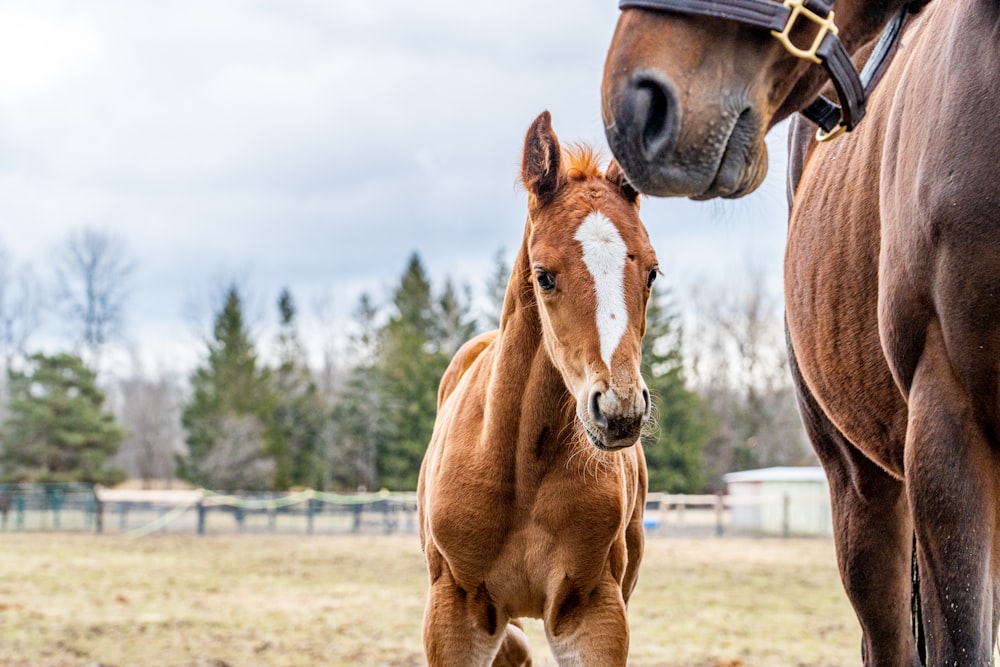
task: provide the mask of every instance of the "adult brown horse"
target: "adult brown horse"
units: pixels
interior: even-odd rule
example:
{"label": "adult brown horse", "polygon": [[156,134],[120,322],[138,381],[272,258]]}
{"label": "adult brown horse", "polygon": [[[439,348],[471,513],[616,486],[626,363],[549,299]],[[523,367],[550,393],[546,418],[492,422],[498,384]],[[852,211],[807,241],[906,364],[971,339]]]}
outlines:
{"label": "adult brown horse", "polygon": [[[787,331],[804,423],[829,476],[839,564],[845,588],[860,620],[866,665],[916,665],[924,638],[928,665],[990,665],[1000,606],[996,585],[1000,561],[1000,143],[994,134],[1000,98],[1000,3],[996,0],[934,0],[907,4],[902,0],[838,0],[835,19],[830,0],[779,3],[768,0],[626,0],[607,59],[603,90],[604,123],[613,150],[635,187],[652,194],[734,198],[755,189],[766,171],[765,131],[804,107],[823,127],[822,138],[853,128],[835,140],[817,143],[802,118],[793,120],[790,164],[791,210],[785,267]],[[915,539],[924,634],[916,640],[911,628],[911,548]],[[828,74],[833,78],[843,109],[829,102],[811,104]],[[837,53],[852,53],[854,63],[870,62],[858,77],[853,65]],[[902,31],[902,46],[893,59],[894,31]],[[798,45],[798,57],[781,43],[782,34]],[[888,25],[885,40],[874,39]]]}
{"label": "adult brown horse", "polygon": [[479,336],[460,348],[441,381],[437,421],[418,481],[421,536],[431,581],[424,622],[424,649],[431,666],[530,665],[532,659],[517,617],[543,618],[550,647],[560,664],[605,666],[626,664],[629,637],[625,606],[634,587],[643,546],[642,517],[646,492],[646,469],[638,436],[650,413],[649,393],[639,372],[646,303],[658,269],[655,255],[638,214],[637,195],[614,162],[603,176],[587,148],[562,152],[547,111],[532,123],[523,146],[522,179],[528,193],[528,215],[522,244],[507,288],[499,330]]}

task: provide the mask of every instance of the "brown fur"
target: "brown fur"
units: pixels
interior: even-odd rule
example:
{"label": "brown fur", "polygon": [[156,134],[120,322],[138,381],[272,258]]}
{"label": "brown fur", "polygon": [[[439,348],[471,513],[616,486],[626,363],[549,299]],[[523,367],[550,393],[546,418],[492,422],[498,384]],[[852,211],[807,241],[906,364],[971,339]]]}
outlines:
{"label": "brown fur", "polygon": [[[868,116],[852,134],[818,145],[808,124],[796,118],[791,133],[790,181],[794,194],[785,264],[786,310],[790,353],[805,426],[829,476],[839,564],[846,590],[863,628],[865,665],[920,665],[911,625],[911,544],[915,535],[928,666],[991,665],[1000,608],[997,583],[1000,570],[1000,166],[1000,144],[994,136],[1000,91],[1000,7],[986,0],[932,0],[906,31],[902,47],[869,102]],[[803,104],[817,87],[817,77],[773,51],[775,47],[733,26],[709,44],[695,24],[708,28],[708,22],[626,11],[610,53],[604,92],[624,90],[619,67],[664,67],[667,77],[691,77],[670,63],[671,51],[742,53],[755,75],[745,75],[743,63],[692,90],[690,107],[733,96],[767,101],[755,108],[764,129]],[[894,4],[841,0],[836,7],[841,36],[863,56],[871,49],[860,46],[895,8]],[[692,117],[686,98],[682,114],[696,126],[716,121],[712,116]],[[668,172],[652,166],[644,177],[656,182]],[[759,151],[748,153],[748,171],[764,159]],[[703,67],[719,66],[719,59],[708,55]],[[604,100],[613,117],[615,100]]]}
{"label": "brown fur", "polygon": [[[526,138],[521,177],[528,191],[529,210],[523,243],[512,271],[499,330],[478,336],[460,349],[442,380],[435,429],[424,460],[418,485],[421,537],[427,560],[430,584],[424,624],[425,649],[429,665],[530,665],[532,660],[517,617],[541,617],[553,651],[563,664],[625,665],[628,651],[628,629],[625,607],[636,581],[643,543],[642,520],[646,490],[645,464],[638,438],[643,421],[632,414],[647,394],[639,372],[649,275],[657,261],[638,216],[635,193],[611,167],[611,179],[601,174],[589,149],[562,153],[546,112],[535,120]],[[573,234],[588,213],[599,210],[616,225],[630,252],[625,281],[629,326],[607,370],[598,352],[594,289]],[[629,446],[605,452],[590,443],[581,426],[594,389],[617,394],[621,407],[605,406],[608,444],[619,420]],[[539,287],[535,272],[542,266],[556,276],[557,288],[550,293]]]}

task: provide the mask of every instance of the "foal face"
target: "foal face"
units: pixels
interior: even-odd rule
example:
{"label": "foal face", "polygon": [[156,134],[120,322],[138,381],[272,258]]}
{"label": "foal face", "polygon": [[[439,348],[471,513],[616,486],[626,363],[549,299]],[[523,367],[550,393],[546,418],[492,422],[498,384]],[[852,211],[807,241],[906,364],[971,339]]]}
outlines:
{"label": "foal face", "polygon": [[544,113],[528,133],[525,167],[531,169],[530,151],[547,145],[548,156],[536,163],[548,165],[543,173],[528,174],[530,235],[528,248],[532,274],[530,278],[538,306],[546,350],[576,401],[576,414],[590,442],[599,449],[612,450],[634,445],[650,412],[649,392],[641,376],[641,339],[644,332],[646,303],[658,269],[655,255],[638,214],[637,195],[625,181],[618,166],[612,163],[607,175],[601,175],[585,151],[563,155]]}

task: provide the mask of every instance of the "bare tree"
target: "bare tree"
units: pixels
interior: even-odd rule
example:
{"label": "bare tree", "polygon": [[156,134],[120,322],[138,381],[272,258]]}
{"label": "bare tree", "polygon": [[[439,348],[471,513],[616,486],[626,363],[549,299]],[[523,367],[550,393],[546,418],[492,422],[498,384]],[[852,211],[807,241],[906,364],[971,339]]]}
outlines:
{"label": "bare tree", "polygon": [[342,370],[338,365],[338,358],[342,356],[341,347],[343,343],[335,312],[332,290],[326,290],[312,301],[312,317],[321,332],[318,337],[322,352],[322,365],[318,372],[318,385],[323,397],[330,398],[334,396],[341,381]]}
{"label": "bare tree", "polygon": [[99,369],[101,352],[108,343],[122,335],[124,324],[124,309],[130,290],[129,278],[134,270],[134,264],[128,257],[123,241],[105,231],[86,228],[70,235],[59,251],[56,262],[57,302],[78,343],[86,352],[93,367]]}
{"label": "bare tree", "polygon": [[511,268],[506,259],[506,251],[501,247],[496,251],[493,261],[493,270],[485,283],[487,306],[483,313],[483,320],[487,329],[493,329],[498,328],[511,272]]}
{"label": "bare tree", "polygon": [[275,469],[275,461],[264,452],[265,427],[256,416],[246,414],[240,415],[232,414],[222,418],[219,425],[218,437],[214,445],[200,465],[202,472],[211,488],[223,490],[255,490],[269,487],[273,478]]}
{"label": "bare tree", "polygon": [[40,326],[42,307],[41,296],[42,292],[38,279],[29,265],[15,265],[9,252],[0,246],[0,422],[6,419],[8,406],[8,373],[13,367],[17,358],[26,359],[28,341]]}
{"label": "bare tree", "polygon": [[751,266],[741,282],[742,289],[735,289],[730,285],[698,288],[694,295],[697,314],[689,344],[693,354],[693,378],[715,417],[718,429],[706,448],[709,479],[718,480],[724,472],[761,466],[798,465],[815,461],[807,442],[797,413],[786,353],[782,314],[778,298],[768,291],[763,272]]}
{"label": "bare tree", "polygon": [[0,247],[0,360],[3,364],[3,370],[8,369],[16,356],[25,354],[29,339],[38,329],[41,323],[42,301],[42,291],[40,282],[29,264],[16,265],[6,248]]}
{"label": "bare tree", "polygon": [[183,452],[184,444],[181,414],[183,399],[181,388],[178,382],[168,377],[152,379],[138,373],[121,383],[121,422],[126,431],[126,436],[116,457],[116,463],[126,470],[130,478],[142,479],[144,488],[149,488],[156,481],[165,481],[168,485],[174,477],[177,455]]}

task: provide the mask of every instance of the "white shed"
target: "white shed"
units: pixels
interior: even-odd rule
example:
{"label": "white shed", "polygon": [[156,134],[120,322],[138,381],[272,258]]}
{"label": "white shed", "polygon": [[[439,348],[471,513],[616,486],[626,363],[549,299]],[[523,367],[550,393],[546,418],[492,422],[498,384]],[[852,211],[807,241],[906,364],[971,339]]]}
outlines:
{"label": "white shed", "polygon": [[735,530],[775,535],[832,536],[832,527],[828,483],[822,467],[774,467],[769,468],[730,473],[724,476],[727,492],[727,503],[730,509],[730,527]]}

